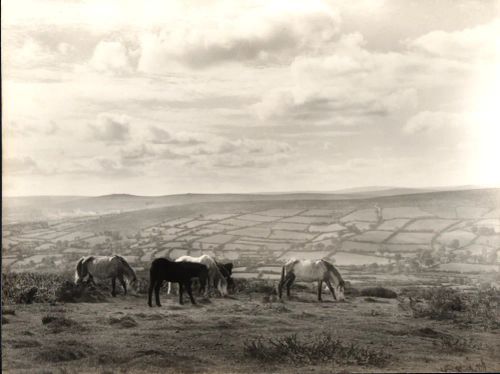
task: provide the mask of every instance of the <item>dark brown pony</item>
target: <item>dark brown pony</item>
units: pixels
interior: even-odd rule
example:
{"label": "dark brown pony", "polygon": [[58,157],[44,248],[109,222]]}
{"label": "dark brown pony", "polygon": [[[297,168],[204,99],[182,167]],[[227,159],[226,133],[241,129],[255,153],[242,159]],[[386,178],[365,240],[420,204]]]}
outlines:
{"label": "dark brown pony", "polygon": [[148,293],[148,305],[152,308],[152,297],[153,289],[155,292],[155,300],[157,306],[161,306],[159,294],[163,281],[174,282],[179,284],[179,303],[183,305],[183,292],[185,288],[193,305],[196,304],[192,294],[191,282],[193,278],[198,278],[201,284],[206,284],[208,281],[208,268],[202,264],[187,262],[176,262],[163,258],[158,258],[152,262],[150,270],[150,281]]}

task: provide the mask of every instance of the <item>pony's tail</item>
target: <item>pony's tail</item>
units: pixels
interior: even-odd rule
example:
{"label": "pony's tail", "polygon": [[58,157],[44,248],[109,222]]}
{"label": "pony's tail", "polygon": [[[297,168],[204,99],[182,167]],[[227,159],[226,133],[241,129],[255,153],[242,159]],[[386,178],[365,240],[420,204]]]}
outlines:
{"label": "pony's tail", "polygon": [[74,276],[74,280],[75,284],[79,281],[82,275],[82,270],[84,259],[84,257],[81,257],[76,266],[75,274]]}

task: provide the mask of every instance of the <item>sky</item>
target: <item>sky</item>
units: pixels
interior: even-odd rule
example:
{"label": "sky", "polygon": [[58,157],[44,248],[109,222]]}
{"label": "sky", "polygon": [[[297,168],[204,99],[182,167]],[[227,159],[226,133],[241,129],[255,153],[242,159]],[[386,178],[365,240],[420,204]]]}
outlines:
{"label": "sky", "polygon": [[2,2],[2,88],[3,194],[9,196],[34,195],[98,195],[116,193],[151,195],[233,192],[324,191],[363,186],[399,186],[412,187],[466,185],[500,186],[500,0],[327,0],[287,1],[63,0],[6,0]]}

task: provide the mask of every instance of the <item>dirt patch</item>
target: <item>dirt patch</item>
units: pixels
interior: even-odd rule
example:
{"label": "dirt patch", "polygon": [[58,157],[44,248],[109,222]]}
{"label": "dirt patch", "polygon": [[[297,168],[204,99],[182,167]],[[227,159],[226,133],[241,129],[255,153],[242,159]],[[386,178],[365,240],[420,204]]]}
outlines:
{"label": "dirt patch", "polygon": [[5,344],[13,349],[28,348],[40,347],[41,343],[35,340],[7,340],[9,341],[4,341]]}
{"label": "dirt patch", "polygon": [[36,359],[41,362],[45,362],[54,363],[77,360],[87,357],[94,353],[94,349],[87,344],[73,340],[68,340],[64,341],[60,341],[46,346],[36,355]]}
{"label": "dirt patch", "polygon": [[65,331],[71,330],[84,331],[87,329],[76,321],[72,319],[68,318],[64,316],[54,315],[46,315],[42,317],[42,324],[48,327],[51,332],[55,333],[59,333]]}
{"label": "dirt patch", "polygon": [[122,317],[110,317],[109,320],[109,324],[119,327],[124,328],[131,328],[136,327],[139,325],[138,324],[135,319],[134,319],[130,316],[124,316]]}

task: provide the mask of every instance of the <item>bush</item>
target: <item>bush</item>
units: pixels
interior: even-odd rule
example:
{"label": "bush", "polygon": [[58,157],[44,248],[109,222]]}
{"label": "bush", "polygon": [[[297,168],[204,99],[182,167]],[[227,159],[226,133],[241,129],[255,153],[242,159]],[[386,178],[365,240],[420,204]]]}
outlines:
{"label": "bush", "polygon": [[270,295],[277,295],[275,282],[270,280],[248,279],[235,279],[234,292],[237,293],[262,293]]}
{"label": "bush", "polygon": [[66,281],[57,288],[55,292],[55,297],[57,301],[62,302],[101,302],[107,300],[103,293],[94,286],[83,283],[76,285],[70,281]]}
{"label": "bush", "polygon": [[[409,304],[414,316],[418,318],[423,317],[427,317],[438,320],[449,319],[454,319],[456,312],[464,310],[464,304],[457,291],[444,287],[437,287],[416,291],[416,295],[409,296],[410,304]],[[423,304],[418,302],[423,299],[426,302]]]}
{"label": "bush", "polygon": [[390,356],[382,351],[378,350],[374,350],[354,344],[344,344],[340,340],[336,340],[329,334],[322,334],[317,336],[309,342],[299,340],[296,334],[276,338],[270,338],[265,341],[261,338],[245,342],[244,347],[245,356],[266,363],[273,363],[314,364],[329,362],[344,365],[364,365],[381,367],[388,363]]}
{"label": "bush", "polygon": [[59,285],[67,279],[64,275],[31,273],[9,273],[2,273],[2,304],[9,304],[30,303],[34,302],[39,303],[45,303],[55,301],[55,292]]}
{"label": "bush", "polygon": [[360,295],[363,296],[375,297],[384,298],[397,298],[397,293],[389,289],[382,287],[368,287],[370,288],[365,288],[361,290]]}
{"label": "bush", "polygon": [[405,290],[404,294],[408,296],[410,309],[415,317],[425,317],[438,320],[447,319],[466,325],[478,325],[486,329],[495,329],[500,327],[500,313],[499,308],[500,292],[492,288],[471,293],[465,293],[444,287],[437,287],[421,290]]}

